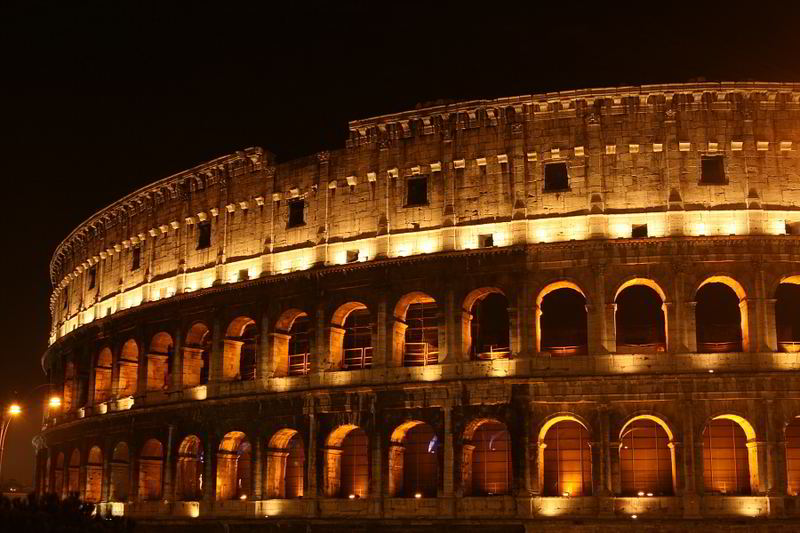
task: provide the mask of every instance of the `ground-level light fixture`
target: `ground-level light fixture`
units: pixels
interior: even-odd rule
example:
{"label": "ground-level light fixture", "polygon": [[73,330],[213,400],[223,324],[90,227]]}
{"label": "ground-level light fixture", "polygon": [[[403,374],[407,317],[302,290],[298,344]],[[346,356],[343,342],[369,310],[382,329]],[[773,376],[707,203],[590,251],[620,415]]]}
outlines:
{"label": "ground-level light fixture", "polygon": [[61,405],[61,398],[57,396],[53,396],[49,398],[48,404],[50,408],[59,408]]}
{"label": "ground-level light fixture", "polygon": [[347,497],[352,500],[353,499],[355,499],[355,494],[351,494]]}
{"label": "ground-level light fixture", "polygon": [[8,408],[8,414],[12,416],[17,416],[21,414],[22,410],[21,406],[16,403],[12,403]]}
{"label": "ground-level light fixture", "polygon": [[414,494],[414,496],[417,500],[418,499],[422,498],[422,494],[419,492],[418,492]]}

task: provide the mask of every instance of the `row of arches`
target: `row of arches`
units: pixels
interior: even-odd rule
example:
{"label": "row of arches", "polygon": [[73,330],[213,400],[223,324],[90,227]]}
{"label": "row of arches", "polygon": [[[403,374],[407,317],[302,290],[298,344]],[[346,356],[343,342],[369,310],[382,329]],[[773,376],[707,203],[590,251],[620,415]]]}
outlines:
{"label": "row of arches", "polygon": [[[128,501],[130,481],[136,479],[138,500],[163,500],[165,449],[158,439],[146,439],[135,461],[136,477],[129,476],[133,461],[126,442],[115,445],[106,475],[102,449],[94,445],[88,452],[85,469],[81,469],[81,453],[75,448],[66,462],[64,451],[57,454],[51,470],[49,489],[58,493],[84,491],[86,501],[99,502],[103,497],[103,483],[109,483],[109,501]],[[253,498],[254,447],[245,432],[232,431],[224,435],[215,451],[214,471],[207,469],[208,456],[201,437],[189,434],[180,441],[175,460],[174,499],[185,501],[199,501],[212,489],[211,498],[220,501]],[[547,420],[539,429],[535,447],[539,491],[542,496],[572,497],[593,495],[596,443],[587,424],[576,416],[560,415]],[[620,495],[675,495],[677,491],[676,442],[667,422],[654,415],[639,415],[627,421],[621,429],[618,443]],[[702,431],[702,476],[705,492],[728,495],[747,495],[758,490],[758,463],[753,426],[739,415],[725,414],[712,418]],[[515,474],[525,470],[515,467],[513,436],[501,420],[481,417],[466,424],[460,440],[458,462],[461,486],[466,497],[512,494]],[[427,498],[439,496],[443,486],[444,457],[442,435],[423,420],[407,420],[392,430],[388,444],[388,497]],[[361,426],[346,423],[333,429],[325,438],[322,453],[322,495],[331,498],[359,499],[372,496],[371,438]],[[277,431],[268,441],[262,457],[266,466],[263,472],[263,498],[295,499],[305,496],[308,479],[306,447],[300,432],[289,427]],[[786,467],[789,494],[800,493],[800,418],[794,418],[785,429]],[[209,474],[216,476],[210,481],[203,477]]]}
{"label": "row of arches", "polygon": [[[296,376],[312,372],[313,353],[322,351],[328,357],[329,370],[352,370],[372,367],[376,330],[375,313],[363,303],[354,301],[342,304],[333,311],[327,328],[327,346],[319,346],[310,313],[293,307],[280,314],[266,340],[261,338],[255,319],[240,315],[229,322],[220,341],[219,368],[213,371],[219,381],[255,380],[261,352],[269,352],[270,364],[267,375]],[[203,321],[194,322],[180,341],[180,379],[174,378],[175,342],[171,334],[162,330],[151,337],[140,374],[140,345],[132,338],[124,342],[115,358],[109,346],[102,347],[93,359],[91,386],[93,404],[142,392],[163,390],[175,385],[191,387],[208,383],[211,373],[213,341],[212,329]],[[743,287],[729,276],[712,276],[703,281],[694,294],[694,324],[697,352],[736,352],[749,350],[748,308]],[[667,350],[668,318],[666,294],[655,281],[645,278],[630,278],[615,291],[611,317],[616,353],[662,352]],[[550,283],[539,292],[535,304],[536,351],[556,355],[588,354],[590,305],[583,289],[574,281],[562,280]],[[425,366],[440,363],[441,347],[447,343],[444,315],[440,303],[424,292],[407,293],[396,303],[390,328],[392,365]],[[486,287],[470,291],[461,308],[461,351],[476,360],[511,357],[514,320],[508,298],[499,288]],[[777,287],[774,309],[778,346],[785,351],[800,351],[800,286],[790,277]],[[87,399],[76,398],[78,373],[72,360],[64,366],[64,403],[69,410]]]}

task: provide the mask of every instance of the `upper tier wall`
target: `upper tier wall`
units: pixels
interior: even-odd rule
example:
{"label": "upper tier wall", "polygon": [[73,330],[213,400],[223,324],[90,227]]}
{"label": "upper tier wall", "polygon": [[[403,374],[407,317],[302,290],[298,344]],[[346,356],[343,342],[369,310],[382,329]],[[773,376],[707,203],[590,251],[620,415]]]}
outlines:
{"label": "upper tier wall", "polygon": [[[55,287],[51,300],[52,341],[87,322],[141,302],[252,276],[278,274],[319,264],[345,263],[349,249],[360,250],[359,260],[479,246],[478,235],[493,234],[494,245],[586,238],[630,237],[631,224],[649,223],[651,236],[726,233],[782,233],[786,222],[799,222],[800,186],[797,146],[800,141],[800,84],[703,83],[577,91],[445,105],[352,122],[346,148],[275,165],[273,156],[258,147],[222,157],[140,189],[87,220],[59,245],[51,263],[51,279]],[[725,185],[699,185],[702,155],[724,155]],[[544,191],[544,167],[555,160],[568,163],[569,187],[553,192]],[[427,204],[407,208],[409,177],[428,176]],[[290,199],[303,199],[303,224],[288,227]],[[198,223],[210,223],[210,247],[200,247]],[[570,215],[562,222],[552,222],[557,215]]]}

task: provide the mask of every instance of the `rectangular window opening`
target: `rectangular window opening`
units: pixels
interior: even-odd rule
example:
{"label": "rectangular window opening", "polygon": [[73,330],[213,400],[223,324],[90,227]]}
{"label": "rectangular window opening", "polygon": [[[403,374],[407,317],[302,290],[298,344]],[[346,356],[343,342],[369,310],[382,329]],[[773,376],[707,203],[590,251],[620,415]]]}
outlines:
{"label": "rectangular window opening", "polygon": [[96,266],[94,266],[90,268],[89,273],[89,282],[88,287],[90,290],[95,288],[96,284],[96,278],[97,270]]}
{"label": "rectangular window opening", "polygon": [[479,238],[479,243],[480,247],[485,248],[493,247],[494,245],[493,238],[493,234],[489,234],[485,235],[480,235]]}
{"label": "rectangular window opening", "polygon": [[406,206],[419,206],[428,204],[428,181],[427,176],[417,176],[407,180],[407,197]]}
{"label": "rectangular window opening", "polygon": [[204,222],[197,225],[198,234],[197,250],[209,248],[211,245],[211,226],[209,222]]}
{"label": "rectangular window opening", "polygon": [[240,281],[244,281],[249,279],[249,270],[245,268],[246,269],[240,269],[238,273],[238,280]]}
{"label": "rectangular window opening", "polygon": [[724,163],[723,156],[702,156],[701,161],[701,184],[726,184],[727,182],[724,170]]}
{"label": "rectangular window opening", "polygon": [[643,224],[639,225],[632,225],[632,238],[644,238],[648,237],[648,231],[647,224]]}
{"label": "rectangular window opening", "polygon": [[360,251],[358,250],[348,250],[346,254],[346,262],[349,263],[357,262],[359,259]]}
{"label": "rectangular window opening", "polygon": [[569,190],[569,184],[567,164],[563,162],[545,164],[544,169],[545,180],[544,189],[545,192],[556,192]]}
{"label": "rectangular window opening", "polygon": [[132,259],[131,270],[134,271],[138,270],[140,268],[141,258],[141,247],[137,246],[132,249]]}
{"label": "rectangular window opening", "polygon": [[290,200],[288,204],[289,211],[288,226],[290,228],[305,225],[305,219],[304,215],[305,207],[305,201],[302,199]]}
{"label": "rectangular window opening", "polygon": [[800,235],[800,222],[785,222],[785,233],[788,235]]}

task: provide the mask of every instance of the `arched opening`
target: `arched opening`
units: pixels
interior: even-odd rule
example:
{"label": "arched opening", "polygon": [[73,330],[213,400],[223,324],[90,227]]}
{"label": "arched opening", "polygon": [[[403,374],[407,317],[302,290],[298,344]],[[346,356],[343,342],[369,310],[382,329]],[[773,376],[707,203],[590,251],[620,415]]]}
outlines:
{"label": "arched opening", "polygon": [[110,349],[107,347],[101,350],[97,356],[94,372],[94,403],[101,403],[110,399],[112,390],[112,354]]}
{"label": "arched opening", "polygon": [[147,374],[146,385],[147,391],[158,391],[165,390],[169,387],[172,362],[172,358],[174,346],[172,337],[167,332],[158,332],[151,340],[150,346],[147,357]]}
{"label": "arched opening", "polygon": [[587,428],[573,417],[556,417],[545,424],[539,432],[539,450],[540,480],[543,496],[592,496],[592,463],[590,441]]}
{"label": "arched opening", "polygon": [[462,330],[465,336],[464,343],[464,353],[469,353],[471,359],[482,360],[502,359],[510,357],[510,326],[508,308],[508,301],[504,294],[497,289],[491,288],[483,288],[471,292],[466,298],[462,314]]}
{"label": "arched opening", "polygon": [[389,453],[389,491],[391,497],[404,497],[409,498],[436,497],[439,483],[440,442],[433,429],[426,423],[419,421],[409,421],[396,428],[391,437],[391,443]]}
{"label": "arched opening", "polygon": [[497,420],[487,419],[480,419],[470,423],[465,431],[462,447],[462,481],[465,494],[474,496],[481,495],[499,495],[510,494],[512,489],[512,455],[510,435],[505,425]]}
{"label": "arched opening", "polygon": [[75,494],[80,492],[80,452],[76,447],[71,454],[67,475],[67,492],[70,494]]}
{"label": "arched opening", "polygon": [[537,319],[539,351],[548,352],[553,355],[583,355],[587,354],[588,338],[586,300],[585,296],[578,286],[568,281],[559,281],[551,284],[544,288],[537,299]]}
{"label": "arched opening", "polygon": [[256,379],[256,368],[257,330],[255,321],[248,317],[242,316],[233,320],[228,327],[223,344],[222,379],[228,381],[235,380],[250,381]]}
{"label": "arched opening", "polygon": [[778,346],[781,351],[793,353],[800,352],[800,283],[800,278],[793,277],[782,282],[776,290],[775,313]]}
{"label": "arched opening", "polygon": [[299,433],[293,429],[286,428],[278,431],[269,441],[267,453],[267,498],[283,498],[287,499],[302,498],[304,494],[304,484],[305,454],[303,441]]}
{"label": "arched opening", "polygon": [[732,287],[725,277],[708,280],[699,287],[696,294],[696,334],[698,351],[718,353],[723,352],[743,352],[743,335],[746,313],[746,303],[743,290],[738,295],[736,288]]}
{"label": "arched opening", "polygon": [[395,308],[394,341],[395,361],[402,360],[403,366],[424,366],[438,363],[439,345],[438,307],[434,299],[422,292],[415,292],[402,297]]}
{"label": "arched opening", "polygon": [[626,424],[620,435],[620,457],[621,489],[622,495],[637,495],[641,493],[665,496],[674,495],[674,442],[663,421],[654,417],[644,416],[633,419]]}
{"label": "arched opening", "polygon": [[65,457],[64,452],[58,452],[52,474],[52,491],[56,494],[63,495],[64,491],[64,479]]}
{"label": "arched opening", "polygon": [[752,490],[752,474],[757,473],[756,450],[754,446],[748,446],[751,441],[754,445],[755,435],[750,424],[735,415],[722,415],[710,421],[703,430],[703,471],[704,487],[707,492],[723,494],[742,495],[750,495]]}
{"label": "arched opening", "polygon": [[118,363],[118,376],[117,397],[125,397],[134,395],[137,390],[139,349],[138,345],[134,339],[129,339],[122,346]]}
{"label": "arched opening", "polygon": [[163,468],[163,446],[158,440],[154,439],[147,440],[142,448],[139,459],[138,488],[139,499],[143,501],[161,500],[162,490]]}
{"label": "arched opening", "polygon": [[353,499],[367,497],[369,489],[370,467],[368,448],[368,438],[364,430],[357,426],[351,425],[344,425],[339,427],[329,435],[324,452],[325,458],[324,480],[326,496]]}
{"label": "arched opening", "polygon": [[[275,331],[271,333],[271,338],[273,370],[275,376],[298,376],[305,375],[310,371],[311,357],[311,319],[304,311],[293,308],[283,312],[275,323]],[[341,352],[341,345],[338,350]]]}
{"label": "arched opening", "polygon": [[178,500],[187,501],[198,501],[202,499],[203,493],[204,451],[202,442],[196,435],[189,435],[183,439],[178,450],[178,457],[176,479],[176,496]]}
{"label": "arched opening", "polygon": [[250,496],[251,468],[251,445],[245,434],[239,431],[234,431],[226,434],[222,440],[217,455],[217,475],[216,494],[218,500],[246,499]]}
{"label": "arched opening", "polygon": [[371,367],[373,353],[372,338],[372,322],[370,312],[364,304],[357,302],[349,302],[339,307],[333,315],[330,330],[330,349],[333,368],[343,368],[347,370],[362,369]]}
{"label": "arched opening", "polygon": [[618,290],[615,300],[616,306],[615,319],[617,352],[624,353],[643,353],[662,352],[666,350],[666,310],[664,293],[653,281],[644,279],[630,280]]}
{"label": "arched opening", "polygon": [[209,329],[205,324],[198,322],[191,327],[186,337],[186,341],[183,351],[183,385],[186,387],[191,387],[208,383],[210,354],[211,348],[211,333]]}
{"label": "arched opening", "polygon": [[800,418],[794,417],[785,428],[785,436],[787,471],[787,485],[788,495],[797,496],[800,492]]}
{"label": "arched opening", "polygon": [[66,361],[64,369],[64,378],[63,387],[62,402],[65,412],[73,411],[76,407],[76,396],[77,378],[75,364],[71,361]]}
{"label": "arched opening", "polygon": [[129,471],[129,450],[126,443],[120,442],[115,446],[112,456],[110,478],[110,500],[116,502],[123,502],[128,501],[130,476]]}
{"label": "arched opening", "polygon": [[102,497],[103,477],[103,455],[102,450],[97,446],[90,448],[86,469],[86,479],[85,500],[89,502],[96,503],[100,501]]}

